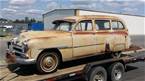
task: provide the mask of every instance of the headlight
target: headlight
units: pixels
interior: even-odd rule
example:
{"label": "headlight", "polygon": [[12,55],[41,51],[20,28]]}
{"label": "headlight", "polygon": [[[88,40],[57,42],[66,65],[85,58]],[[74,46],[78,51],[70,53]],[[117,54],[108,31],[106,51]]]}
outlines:
{"label": "headlight", "polygon": [[30,40],[26,40],[22,42],[22,45],[25,53],[28,49],[28,41]]}
{"label": "headlight", "polygon": [[23,41],[22,45],[23,43],[23,45],[27,45],[27,41]]}
{"label": "headlight", "polygon": [[14,44],[18,43],[18,37],[16,37],[12,39],[11,42],[16,43]]}
{"label": "headlight", "polygon": [[29,39],[26,40],[22,42],[23,45],[27,45],[29,40]]}

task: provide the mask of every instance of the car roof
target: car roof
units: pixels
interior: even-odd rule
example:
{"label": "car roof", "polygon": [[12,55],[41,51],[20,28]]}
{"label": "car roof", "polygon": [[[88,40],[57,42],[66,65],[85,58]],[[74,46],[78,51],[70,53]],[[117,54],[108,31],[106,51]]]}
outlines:
{"label": "car roof", "polygon": [[66,17],[62,19],[55,20],[53,23],[62,21],[71,22],[75,22],[83,20],[90,20],[97,19],[95,20],[99,19],[104,20],[109,20],[109,19],[113,20],[124,21],[118,17],[114,16],[100,15],[82,15],[80,16],[72,16]]}
{"label": "car roof", "polygon": [[75,21],[79,20],[86,20],[99,19],[109,19],[118,20],[122,20],[118,17],[113,16],[101,15],[84,15],[80,16],[72,16],[64,18],[64,20],[67,19],[77,20]]}

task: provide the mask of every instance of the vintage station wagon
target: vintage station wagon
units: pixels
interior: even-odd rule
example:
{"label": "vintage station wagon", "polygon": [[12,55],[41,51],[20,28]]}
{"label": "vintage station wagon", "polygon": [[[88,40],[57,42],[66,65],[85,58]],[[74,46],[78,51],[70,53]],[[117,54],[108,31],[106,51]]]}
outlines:
{"label": "vintage station wagon", "polygon": [[107,55],[105,54],[110,54],[112,57],[117,58],[120,56],[121,52],[122,51],[129,48],[130,46],[130,40],[126,26],[122,20],[117,17],[112,16],[96,15],[92,15],[88,16],[77,16],[67,17],[63,19],[53,21],[54,26],[48,31],[30,31],[21,33],[18,37],[13,39],[12,41],[8,42],[8,45],[9,49],[6,56],[8,62],[12,62],[22,64],[29,64],[36,63],[38,71],[42,72],[43,73],[48,73],[56,71],[58,66],[59,65],[63,62],[77,59],[92,56],[92,55],[96,56],[102,54]]}

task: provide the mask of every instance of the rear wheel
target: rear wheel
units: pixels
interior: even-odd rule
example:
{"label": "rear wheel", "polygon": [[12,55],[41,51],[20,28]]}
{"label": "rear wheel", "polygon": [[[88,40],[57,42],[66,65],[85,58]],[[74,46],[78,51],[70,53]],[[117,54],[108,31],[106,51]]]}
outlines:
{"label": "rear wheel", "polygon": [[56,71],[58,66],[60,62],[60,60],[58,54],[54,52],[44,52],[38,57],[37,61],[36,66],[37,64],[37,68],[40,73],[48,73],[55,72]]}
{"label": "rear wheel", "polygon": [[112,81],[122,81],[122,80],[124,76],[125,68],[124,70],[124,65],[121,63],[115,63],[111,65],[108,70],[108,78]]}
{"label": "rear wheel", "polygon": [[97,67],[93,69],[92,69],[90,73],[90,76],[88,81],[107,81],[107,74],[106,70],[102,67]]}

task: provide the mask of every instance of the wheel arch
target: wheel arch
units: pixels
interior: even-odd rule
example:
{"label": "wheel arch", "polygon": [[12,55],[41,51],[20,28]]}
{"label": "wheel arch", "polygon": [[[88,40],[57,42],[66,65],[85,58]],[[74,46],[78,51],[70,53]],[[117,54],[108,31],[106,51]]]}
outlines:
{"label": "wheel arch", "polygon": [[126,64],[123,60],[119,60],[117,61],[113,61],[109,63],[101,65],[106,69],[109,68],[107,67],[115,63],[119,63],[123,64],[123,65],[126,70]]}
{"label": "wheel arch", "polygon": [[42,53],[43,55],[43,52],[56,52],[60,58],[61,63],[63,61],[62,56],[62,54],[58,48],[45,48],[47,49],[43,49],[39,54],[37,58],[37,60]]}

